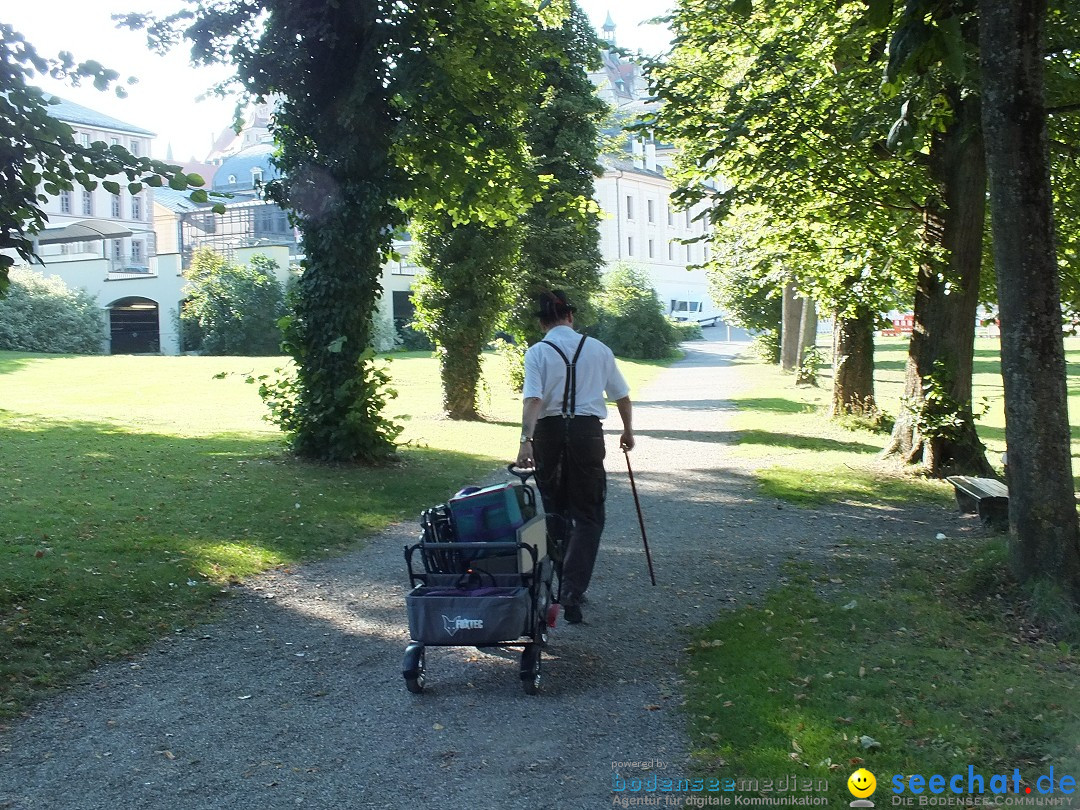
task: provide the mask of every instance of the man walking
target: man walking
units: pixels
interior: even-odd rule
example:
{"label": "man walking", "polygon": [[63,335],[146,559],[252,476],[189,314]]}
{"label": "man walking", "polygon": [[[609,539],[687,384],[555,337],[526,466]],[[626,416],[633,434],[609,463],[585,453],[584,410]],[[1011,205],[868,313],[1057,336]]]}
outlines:
{"label": "man walking", "polygon": [[599,340],[581,335],[573,329],[573,308],[563,292],[557,289],[540,295],[536,314],[546,337],[526,350],[521,443],[516,463],[521,469],[535,466],[538,485],[548,517],[548,533],[557,567],[560,563],[560,598],[568,624],[582,623],[582,599],[591,579],[605,519],[606,473],[604,468],[605,446],[601,420],[607,416],[606,400],[614,400],[623,424],[620,447],[629,452],[634,446],[630,389],[616,366],[612,351]]}

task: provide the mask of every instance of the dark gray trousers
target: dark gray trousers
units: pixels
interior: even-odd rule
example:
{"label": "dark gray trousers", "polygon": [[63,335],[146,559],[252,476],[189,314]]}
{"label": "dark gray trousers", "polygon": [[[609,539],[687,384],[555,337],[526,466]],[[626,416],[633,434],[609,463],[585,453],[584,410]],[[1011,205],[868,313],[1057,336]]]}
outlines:
{"label": "dark gray trousers", "polygon": [[548,517],[549,547],[560,575],[561,600],[564,605],[577,605],[590,584],[605,520],[606,474],[604,467],[605,447],[601,421],[595,417],[576,417],[567,419],[558,416],[539,419],[534,435],[534,457],[537,468],[537,482]]}

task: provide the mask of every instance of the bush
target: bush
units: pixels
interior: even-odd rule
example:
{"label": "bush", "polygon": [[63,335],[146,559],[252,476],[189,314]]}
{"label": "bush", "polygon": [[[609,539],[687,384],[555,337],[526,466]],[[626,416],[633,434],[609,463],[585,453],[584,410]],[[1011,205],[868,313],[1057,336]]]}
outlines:
{"label": "bush", "polygon": [[590,332],[609,346],[617,356],[635,359],[657,359],[670,356],[680,341],[675,328],[665,315],[661,304],[645,273],[639,269],[626,265],[618,265],[606,276],[599,303],[597,324]]}
{"label": "bush", "polygon": [[282,333],[278,322],[286,313],[283,289],[275,274],[276,265],[268,257],[256,255],[249,266],[233,265],[209,249],[199,249],[193,259],[188,297],[180,313],[181,333],[184,350],[194,350],[210,355],[264,356],[281,354]]}
{"label": "bush", "polygon": [[435,345],[427,335],[423,332],[414,328],[411,322],[405,323],[398,327],[399,347],[405,351],[434,351]]}
{"label": "bush", "polygon": [[678,342],[697,340],[703,340],[704,336],[701,325],[695,322],[681,321],[683,322],[673,322],[673,326],[676,332]]}
{"label": "bush", "polygon": [[17,268],[10,272],[11,285],[5,298],[0,298],[0,350],[57,353],[102,354],[105,332],[102,311],[95,298],[83,289],[70,289],[57,277],[45,278],[41,273]]}

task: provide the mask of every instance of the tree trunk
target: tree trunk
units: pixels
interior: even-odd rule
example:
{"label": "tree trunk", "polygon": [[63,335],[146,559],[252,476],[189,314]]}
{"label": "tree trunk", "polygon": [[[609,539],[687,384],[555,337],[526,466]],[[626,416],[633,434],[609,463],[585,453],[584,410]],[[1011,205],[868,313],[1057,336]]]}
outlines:
{"label": "tree trunk", "polygon": [[[976,432],[972,410],[972,371],[975,327],[981,267],[985,209],[986,172],[977,98],[954,99],[954,119],[947,131],[933,138],[930,157],[931,177],[943,198],[927,201],[923,237],[927,245],[927,257],[918,272],[914,304],[914,329],[910,340],[903,399],[887,454],[899,455],[908,464],[921,464],[930,475],[941,477],[956,473],[989,475],[992,471],[985,457],[985,450]],[[945,403],[927,402],[926,378],[935,377]],[[944,248],[945,261],[934,258],[933,248]]]}
{"label": "tree trunk", "polygon": [[801,318],[798,366],[802,364],[804,355],[807,349],[815,347],[817,338],[817,329],[818,321],[816,305],[812,299],[808,298],[803,299]]}
{"label": "tree trunk", "polygon": [[381,391],[380,375],[367,354],[371,336],[371,313],[380,292],[381,257],[386,240],[384,223],[361,208],[336,205],[319,221],[305,221],[304,239],[309,246],[303,274],[299,277],[294,319],[284,335],[297,364],[297,402],[290,406],[282,428],[293,432],[292,448],[300,457],[330,461],[381,462],[393,454],[395,433],[381,413],[385,396]]}
{"label": "tree trunk", "polygon": [[443,384],[443,406],[446,416],[451,419],[476,421],[482,418],[477,405],[481,374],[482,351],[484,340],[473,335],[467,337],[459,332],[460,341],[456,341],[452,351],[442,347],[439,351],[441,376]]}
{"label": "tree trunk", "polygon": [[834,326],[833,358],[834,378],[830,416],[834,417],[850,414],[872,417],[878,412],[874,392],[874,336],[875,316],[873,312],[861,310],[852,317],[837,317]]}
{"label": "tree trunk", "polygon": [[801,327],[803,300],[796,296],[794,284],[789,283],[784,286],[782,302],[781,347],[781,370],[793,373],[797,367],[800,353]]}
{"label": "tree trunk", "polygon": [[984,86],[984,112],[999,303],[1009,471],[1010,560],[1019,579],[1053,578],[1080,602],[1080,542],[1071,459],[1065,359],[1062,338],[1059,279],[1054,246],[1054,231],[1044,96],[1042,30],[1046,16],[1046,0],[980,0],[980,25]]}

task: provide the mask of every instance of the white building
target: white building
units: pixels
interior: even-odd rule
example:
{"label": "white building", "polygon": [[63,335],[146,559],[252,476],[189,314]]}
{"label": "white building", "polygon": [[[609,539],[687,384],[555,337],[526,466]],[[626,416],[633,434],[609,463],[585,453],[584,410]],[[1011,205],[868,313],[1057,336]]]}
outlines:
{"label": "white building", "polygon": [[[43,263],[33,265],[31,269],[61,278],[69,287],[84,288],[96,297],[105,313],[106,330],[102,337],[103,350],[110,353],[154,352],[175,353],[178,349],[176,317],[184,281],[180,274],[179,257],[158,255],[154,224],[154,189],[147,187],[135,195],[128,192],[126,178],[117,177],[122,189],[114,195],[100,185],[91,192],[80,187],[48,197],[42,208],[50,225],[35,237],[35,251]],[[149,155],[154,133],[74,103],[63,100],[49,108],[52,115],[73,127],[75,138],[85,144],[101,141],[109,145],[121,145],[136,155]]]}

